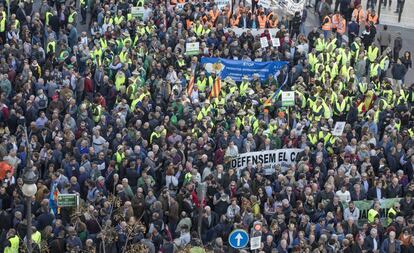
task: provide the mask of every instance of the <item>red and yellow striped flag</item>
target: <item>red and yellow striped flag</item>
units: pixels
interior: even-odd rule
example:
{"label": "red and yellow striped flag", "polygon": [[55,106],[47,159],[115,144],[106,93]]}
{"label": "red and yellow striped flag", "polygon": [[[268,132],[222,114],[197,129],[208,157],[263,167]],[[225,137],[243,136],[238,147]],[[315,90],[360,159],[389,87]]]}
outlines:
{"label": "red and yellow striped flag", "polygon": [[210,98],[214,97],[218,97],[220,93],[221,89],[221,78],[219,77],[217,77],[215,82],[212,88],[211,95],[210,93]]}
{"label": "red and yellow striped flag", "polygon": [[191,96],[194,86],[194,75],[191,75],[191,77],[188,84],[187,89],[187,95],[190,96]]}

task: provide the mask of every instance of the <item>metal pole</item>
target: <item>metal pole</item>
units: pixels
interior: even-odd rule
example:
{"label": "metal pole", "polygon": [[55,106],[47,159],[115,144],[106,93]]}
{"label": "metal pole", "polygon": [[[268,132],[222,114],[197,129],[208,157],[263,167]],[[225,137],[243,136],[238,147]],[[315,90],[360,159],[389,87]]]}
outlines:
{"label": "metal pole", "polygon": [[27,236],[26,234],[27,242],[27,249],[28,253],[32,253],[32,227],[31,203],[31,197],[26,197],[27,209]]}
{"label": "metal pole", "polygon": [[380,16],[381,10],[382,0],[378,0],[378,9],[377,13],[378,17],[378,24],[380,21]]}

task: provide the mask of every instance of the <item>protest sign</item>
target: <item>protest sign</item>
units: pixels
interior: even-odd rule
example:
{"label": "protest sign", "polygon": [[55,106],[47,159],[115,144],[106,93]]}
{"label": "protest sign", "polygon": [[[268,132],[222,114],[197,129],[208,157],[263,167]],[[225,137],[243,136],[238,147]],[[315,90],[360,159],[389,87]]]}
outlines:
{"label": "protest sign", "polygon": [[196,42],[192,43],[186,43],[186,55],[192,56],[193,55],[198,55],[199,53],[199,46],[200,48],[199,42]]}
{"label": "protest sign", "polygon": [[269,45],[267,37],[262,37],[260,38],[261,48],[267,48]]}
{"label": "protest sign", "polygon": [[268,150],[264,151],[252,152],[240,154],[234,158],[230,162],[230,167],[235,169],[239,171],[247,167],[248,164],[250,163],[255,167],[257,163],[261,163],[266,175],[269,175],[275,172],[276,166],[280,166],[283,171],[287,170],[291,164],[295,163],[297,154],[303,150],[301,149],[280,149],[276,150]]}
{"label": "protest sign", "polygon": [[131,7],[131,13],[132,17],[139,18],[141,18],[141,20],[144,14],[144,7]]}

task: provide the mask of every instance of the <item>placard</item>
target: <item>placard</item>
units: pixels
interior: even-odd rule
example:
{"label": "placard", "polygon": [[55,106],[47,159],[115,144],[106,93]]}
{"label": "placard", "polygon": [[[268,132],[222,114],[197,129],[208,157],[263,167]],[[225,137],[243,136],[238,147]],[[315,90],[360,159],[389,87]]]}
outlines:
{"label": "placard", "polygon": [[279,38],[276,38],[272,37],[271,40],[272,46],[275,47],[279,47],[280,46],[280,42]]}
{"label": "placard", "polygon": [[269,46],[267,37],[262,37],[260,38],[261,48],[267,48]]}
{"label": "placard", "polygon": [[261,236],[256,236],[258,237],[251,237],[250,240],[250,250],[253,250],[260,249],[261,245]]}
{"label": "placard", "polygon": [[141,18],[141,20],[144,14],[144,7],[131,7],[131,13],[132,17],[139,18]]}
{"label": "placard", "polygon": [[186,43],[186,55],[192,56],[193,55],[198,55],[199,53],[199,49],[200,45],[199,42],[196,42],[192,43]]}
{"label": "placard", "polygon": [[75,207],[79,205],[79,195],[77,194],[59,194],[57,199],[57,203],[58,207]]}
{"label": "placard", "polygon": [[346,123],[347,122],[336,122],[336,123],[333,130],[332,131],[332,135],[335,136],[342,136]]}
{"label": "placard", "polygon": [[294,106],[295,104],[295,95],[294,91],[283,91],[281,95],[282,101],[282,106]]}

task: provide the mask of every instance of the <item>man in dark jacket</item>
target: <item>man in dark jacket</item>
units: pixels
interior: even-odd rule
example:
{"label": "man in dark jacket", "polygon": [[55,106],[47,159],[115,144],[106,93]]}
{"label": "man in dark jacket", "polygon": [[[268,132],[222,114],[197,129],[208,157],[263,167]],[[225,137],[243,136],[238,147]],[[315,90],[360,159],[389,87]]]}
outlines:
{"label": "man in dark jacket", "polygon": [[407,71],[406,67],[402,64],[400,59],[397,59],[397,63],[393,65],[392,69],[392,73],[393,79],[394,79],[400,84],[401,84],[404,78]]}
{"label": "man in dark jacket", "polygon": [[291,33],[290,35],[293,39],[296,34],[298,36],[300,32],[300,27],[302,19],[300,12],[296,12],[294,17],[293,18],[291,22]]}

